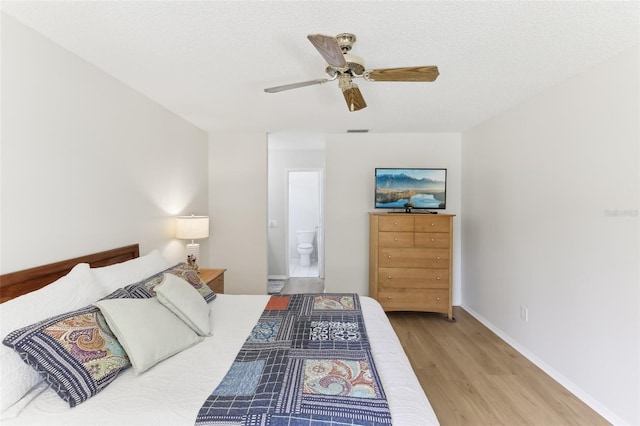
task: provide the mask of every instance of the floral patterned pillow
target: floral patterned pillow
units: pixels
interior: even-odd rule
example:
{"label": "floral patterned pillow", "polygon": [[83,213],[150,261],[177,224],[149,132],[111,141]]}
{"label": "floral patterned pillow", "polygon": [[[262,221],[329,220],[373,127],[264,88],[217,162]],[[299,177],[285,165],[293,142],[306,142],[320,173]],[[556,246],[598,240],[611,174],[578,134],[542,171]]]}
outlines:
{"label": "floral patterned pillow", "polygon": [[[68,402],[71,408],[78,405],[99,392],[116,379],[120,372],[130,367],[131,363],[125,351],[113,334],[99,308],[92,306],[87,307],[50,318],[12,332],[4,339],[3,344],[14,349],[27,364],[34,368],[62,399]],[[132,297],[124,289],[118,289],[104,299],[125,298]]]}
{"label": "floral patterned pillow", "polygon": [[215,299],[217,295],[211,289],[201,278],[197,271],[189,268],[186,263],[180,263],[164,271],[158,273],[140,282],[126,286],[125,290],[129,292],[133,298],[148,298],[156,296],[154,288],[162,282],[164,278],[164,273],[170,273],[183,279],[193,286],[203,297],[205,301],[209,302]]}

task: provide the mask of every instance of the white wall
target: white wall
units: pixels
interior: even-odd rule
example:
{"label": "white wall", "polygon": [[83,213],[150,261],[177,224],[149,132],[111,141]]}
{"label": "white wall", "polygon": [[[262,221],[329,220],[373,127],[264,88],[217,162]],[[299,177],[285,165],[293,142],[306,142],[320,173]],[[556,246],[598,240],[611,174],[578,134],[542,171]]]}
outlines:
{"label": "white wall", "polygon": [[[487,324],[611,421],[620,424],[640,424],[640,312],[638,231],[639,183],[639,84],[638,49],[634,48],[540,95],[463,134],[463,235],[464,239],[463,304]],[[520,305],[528,306],[529,320],[525,322],[520,319]]]}
{"label": "white wall", "polygon": [[[207,181],[207,134],[37,33],[2,14],[2,61],[1,208],[1,253],[0,272],[5,273],[67,258],[139,242],[142,255],[158,247],[171,262],[185,259],[184,242],[174,239],[174,214],[207,213],[208,204]],[[208,255],[207,241],[201,240],[203,259]]]}
{"label": "white wall", "polygon": [[[354,292],[364,295],[368,295],[369,213],[374,211],[374,171],[376,167],[435,167],[448,169],[447,208],[444,213],[461,215],[460,182],[461,143],[459,134],[332,134],[326,136],[325,268],[325,287],[328,292]],[[460,304],[460,282],[461,248],[460,215],[454,219],[453,304]]]}
{"label": "white wall", "polygon": [[210,256],[209,261],[213,267],[227,268],[225,275],[225,293],[238,294],[266,294],[267,268],[267,134],[215,134],[210,136],[210,175],[209,179],[210,193]]}

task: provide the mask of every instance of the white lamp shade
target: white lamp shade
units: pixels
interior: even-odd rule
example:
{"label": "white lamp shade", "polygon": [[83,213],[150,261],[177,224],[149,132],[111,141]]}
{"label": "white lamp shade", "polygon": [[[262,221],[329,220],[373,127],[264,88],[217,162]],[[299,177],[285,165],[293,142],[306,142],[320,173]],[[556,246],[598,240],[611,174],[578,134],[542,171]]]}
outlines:
{"label": "white lamp shade", "polygon": [[176,238],[181,239],[192,239],[190,240],[206,238],[209,236],[209,217],[205,216],[180,216],[176,218]]}

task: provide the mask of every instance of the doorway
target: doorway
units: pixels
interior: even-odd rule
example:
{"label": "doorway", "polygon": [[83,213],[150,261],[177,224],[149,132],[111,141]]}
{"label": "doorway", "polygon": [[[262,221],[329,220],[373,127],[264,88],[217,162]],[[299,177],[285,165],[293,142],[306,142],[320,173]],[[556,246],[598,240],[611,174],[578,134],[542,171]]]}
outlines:
{"label": "doorway", "polygon": [[[319,134],[271,133],[268,137],[268,188],[267,259],[268,265],[267,290],[269,294],[304,292],[324,292],[325,257],[324,252],[324,215],[325,143],[324,136]],[[298,242],[296,231],[313,230],[314,238],[310,255],[309,269],[294,268],[300,265],[300,255],[297,250]],[[313,206],[313,214],[299,213],[295,209],[301,206],[307,209]],[[299,221],[298,217],[310,216],[305,220]],[[290,278],[292,274],[306,276]]]}
{"label": "doorway", "polygon": [[286,267],[288,277],[324,278],[323,209],[323,178],[322,169],[296,169],[287,171],[286,183],[287,187],[287,231],[286,258],[287,262]]}

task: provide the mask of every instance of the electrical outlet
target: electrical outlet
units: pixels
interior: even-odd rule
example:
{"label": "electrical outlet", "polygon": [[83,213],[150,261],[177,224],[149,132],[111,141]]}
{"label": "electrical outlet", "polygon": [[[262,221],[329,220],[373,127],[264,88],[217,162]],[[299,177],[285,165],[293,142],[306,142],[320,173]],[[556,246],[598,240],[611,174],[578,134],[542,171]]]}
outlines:
{"label": "electrical outlet", "polygon": [[528,309],[525,305],[521,305],[520,310],[520,317],[522,321],[528,322]]}

